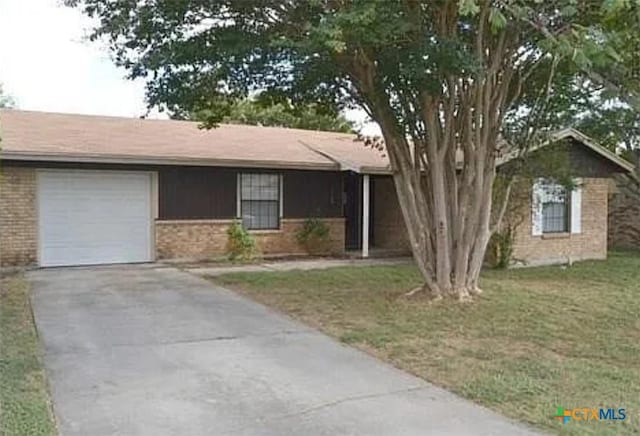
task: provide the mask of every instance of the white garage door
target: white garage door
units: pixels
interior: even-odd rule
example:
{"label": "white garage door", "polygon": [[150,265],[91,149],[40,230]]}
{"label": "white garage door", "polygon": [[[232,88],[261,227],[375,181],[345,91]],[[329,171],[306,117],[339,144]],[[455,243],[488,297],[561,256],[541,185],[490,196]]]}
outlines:
{"label": "white garage door", "polygon": [[87,265],[113,263],[143,262],[151,260],[151,174],[113,171],[93,171],[54,170],[38,172],[39,257],[41,266]]}

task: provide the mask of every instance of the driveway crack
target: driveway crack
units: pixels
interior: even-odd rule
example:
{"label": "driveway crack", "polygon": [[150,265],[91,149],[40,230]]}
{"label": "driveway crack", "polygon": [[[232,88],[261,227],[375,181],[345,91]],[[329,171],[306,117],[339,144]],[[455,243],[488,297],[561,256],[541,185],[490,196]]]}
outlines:
{"label": "driveway crack", "polygon": [[[264,338],[300,334],[313,332],[310,330],[306,330],[286,330],[264,334],[242,335],[223,335],[203,338],[185,339],[180,339],[172,341],[161,342],[152,344],[148,344],[149,346],[162,345],[184,344],[209,342],[241,340],[255,338]],[[128,346],[130,345],[137,346],[137,344],[116,344],[113,346]]]}
{"label": "driveway crack", "polygon": [[[107,349],[115,348],[138,347],[149,347],[166,346],[186,344],[193,344],[211,342],[218,342],[239,340],[255,338],[264,338],[302,334],[314,333],[314,331],[309,329],[300,329],[296,330],[286,330],[264,334],[242,335],[222,335],[202,338],[180,339],[169,341],[165,341],[141,343],[116,343],[103,347]],[[61,355],[78,354],[89,354],[96,353],[96,350],[91,349],[87,350],[81,349],[68,350],[57,352],[45,350],[45,354]]]}
{"label": "driveway crack", "polygon": [[[356,395],[330,401],[306,408],[299,411],[277,415],[257,417],[255,424],[263,424],[280,420],[284,420],[309,414],[325,409],[334,407],[346,403],[375,398],[380,398],[393,395],[414,392],[429,388],[430,386],[420,385],[398,390],[378,393]],[[244,426],[231,429],[225,431],[221,434],[231,435],[251,429],[253,425],[249,426]]]}

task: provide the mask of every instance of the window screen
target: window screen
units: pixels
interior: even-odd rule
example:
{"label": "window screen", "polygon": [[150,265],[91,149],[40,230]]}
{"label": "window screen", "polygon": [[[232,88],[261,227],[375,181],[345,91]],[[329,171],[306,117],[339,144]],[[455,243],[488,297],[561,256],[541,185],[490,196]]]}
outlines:
{"label": "window screen", "polygon": [[558,185],[545,185],[542,204],[542,229],[543,233],[557,233],[569,231],[569,196],[566,189],[562,186]]}
{"label": "window screen", "polygon": [[248,229],[275,229],[279,228],[280,192],[280,178],[278,174],[241,174],[241,215],[244,227]]}

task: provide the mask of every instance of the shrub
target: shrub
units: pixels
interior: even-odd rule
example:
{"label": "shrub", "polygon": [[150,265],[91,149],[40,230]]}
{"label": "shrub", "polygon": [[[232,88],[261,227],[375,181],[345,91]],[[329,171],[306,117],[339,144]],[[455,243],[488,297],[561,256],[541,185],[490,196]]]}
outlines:
{"label": "shrub", "polygon": [[227,232],[228,238],[226,250],[231,261],[249,261],[255,258],[257,254],[257,247],[255,239],[242,225],[240,222],[236,221],[228,228]]}
{"label": "shrub", "polygon": [[327,224],[322,220],[315,218],[306,219],[301,228],[297,231],[296,236],[297,242],[309,252],[321,252],[326,248],[326,244],[329,240],[329,236],[330,230]]}
{"label": "shrub", "polygon": [[490,264],[493,268],[502,269],[508,268],[512,261],[514,237],[515,233],[513,229],[509,227],[492,235],[489,245],[488,255]]}

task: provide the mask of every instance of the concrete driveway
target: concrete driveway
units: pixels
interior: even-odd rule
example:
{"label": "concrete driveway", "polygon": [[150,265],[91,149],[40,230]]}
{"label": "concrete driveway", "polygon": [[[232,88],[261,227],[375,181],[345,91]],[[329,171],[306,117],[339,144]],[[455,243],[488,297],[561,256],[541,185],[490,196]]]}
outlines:
{"label": "concrete driveway", "polygon": [[227,290],[213,286],[205,280],[168,267],[128,266],[116,267],[54,269],[34,271],[27,275],[33,286],[33,303],[37,326],[44,344],[46,365],[53,395],[54,408],[62,435],[152,435],[414,435],[437,434],[501,435],[534,434],[529,429],[392,367]]}

